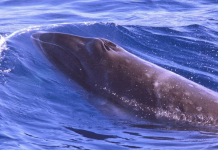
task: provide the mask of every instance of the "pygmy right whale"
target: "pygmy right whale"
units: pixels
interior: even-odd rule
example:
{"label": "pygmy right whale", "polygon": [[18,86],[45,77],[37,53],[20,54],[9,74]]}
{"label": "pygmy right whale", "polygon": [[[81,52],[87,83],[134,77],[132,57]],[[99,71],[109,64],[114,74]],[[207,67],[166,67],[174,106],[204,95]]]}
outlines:
{"label": "pygmy right whale", "polygon": [[143,118],[148,118],[152,117],[159,118],[165,118],[187,122],[209,124],[218,124],[218,93],[206,88],[183,77],[149,62],[138,57],[130,53],[111,41],[101,38],[87,38],[68,34],[58,33],[34,33],[31,37],[37,48],[53,63],[63,72],[87,90],[93,92],[97,93],[122,106],[135,112],[139,116]]}

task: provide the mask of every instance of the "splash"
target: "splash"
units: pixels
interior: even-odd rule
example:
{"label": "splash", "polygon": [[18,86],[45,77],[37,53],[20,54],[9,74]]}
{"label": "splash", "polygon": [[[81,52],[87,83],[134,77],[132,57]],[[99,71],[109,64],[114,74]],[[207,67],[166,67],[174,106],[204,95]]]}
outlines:
{"label": "splash", "polygon": [[4,38],[1,34],[0,37],[0,55],[4,49],[5,51],[7,46],[6,45],[6,41],[5,36]]}
{"label": "splash", "polygon": [[[4,61],[5,56],[5,54],[3,54],[3,51],[8,50],[7,44],[6,42],[8,38],[7,34],[4,36],[0,35],[0,77],[4,77],[6,75],[4,74],[10,73],[12,69],[7,67],[6,66],[6,69],[4,65],[2,65],[3,61],[5,62],[3,63],[8,63],[6,62],[8,61]],[[8,81],[2,80],[4,81],[0,81],[0,83],[5,83]]]}

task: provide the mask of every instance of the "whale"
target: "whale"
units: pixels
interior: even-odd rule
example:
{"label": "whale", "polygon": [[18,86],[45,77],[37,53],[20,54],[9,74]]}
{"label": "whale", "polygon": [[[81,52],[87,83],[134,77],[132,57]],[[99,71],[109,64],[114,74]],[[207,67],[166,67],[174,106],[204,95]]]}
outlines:
{"label": "whale", "polygon": [[181,121],[185,122],[201,124],[218,125],[218,93],[185,78],[179,75],[138,57],[132,54],[116,44],[106,39],[102,38],[83,37],[64,33],[51,33],[45,32],[43,33],[34,33],[30,36],[37,49],[62,72],[81,86],[86,90],[100,95],[134,113],[138,118],[165,118],[169,120]]}

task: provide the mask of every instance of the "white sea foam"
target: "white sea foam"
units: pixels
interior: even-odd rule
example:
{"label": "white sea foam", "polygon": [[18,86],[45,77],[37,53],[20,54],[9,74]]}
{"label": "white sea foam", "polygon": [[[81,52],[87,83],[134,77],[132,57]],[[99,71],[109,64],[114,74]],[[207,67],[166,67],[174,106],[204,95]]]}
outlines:
{"label": "white sea foam", "polygon": [[6,41],[5,36],[4,38],[1,34],[0,37],[0,53],[1,55],[2,51],[6,49]]}

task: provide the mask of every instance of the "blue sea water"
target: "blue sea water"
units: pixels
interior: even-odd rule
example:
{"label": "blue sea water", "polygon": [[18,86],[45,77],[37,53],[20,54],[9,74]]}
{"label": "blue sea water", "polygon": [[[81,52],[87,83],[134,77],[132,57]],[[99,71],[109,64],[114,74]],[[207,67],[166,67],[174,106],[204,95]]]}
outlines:
{"label": "blue sea water", "polygon": [[113,0],[109,1],[91,0],[66,0],[62,1],[56,0],[40,0],[36,1],[24,0],[1,0],[0,5],[0,87],[0,149],[11,150],[54,149],[97,149],[107,150],[118,149],[174,149],[218,149],[218,128],[213,126],[189,125],[179,123],[173,124],[162,122],[154,122],[147,120],[140,120],[128,114],[128,110],[124,110],[112,104],[107,100],[91,94],[65,76],[36,49],[30,39],[31,34],[37,32],[60,32],[89,37],[100,37],[108,39],[141,58],[156,64],[183,76],[212,90],[218,92],[218,0],[201,0],[197,1],[175,0]]}

